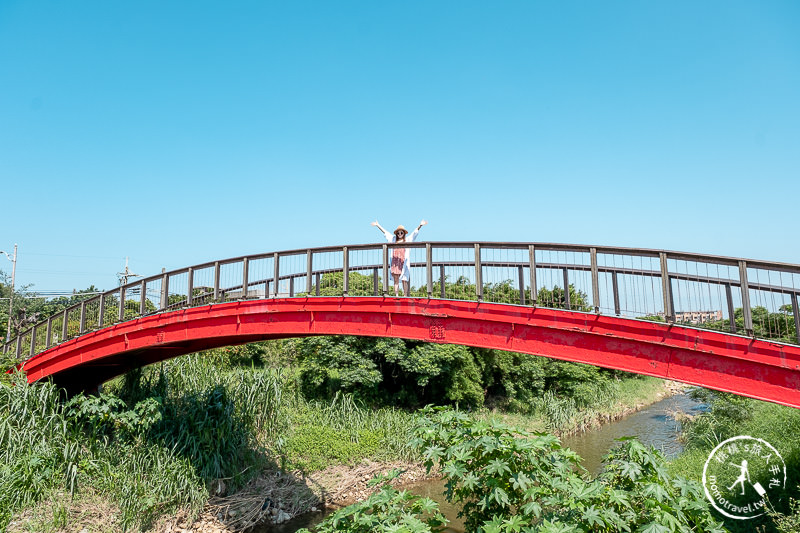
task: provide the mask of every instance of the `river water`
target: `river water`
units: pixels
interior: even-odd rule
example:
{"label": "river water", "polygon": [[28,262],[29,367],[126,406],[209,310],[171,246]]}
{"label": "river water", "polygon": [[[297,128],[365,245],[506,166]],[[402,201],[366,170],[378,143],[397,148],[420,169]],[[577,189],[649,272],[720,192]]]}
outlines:
{"label": "river water", "polygon": [[[703,405],[693,400],[686,394],[679,394],[659,401],[637,412],[584,433],[562,438],[563,445],[577,452],[583,459],[583,466],[594,475],[602,470],[602,458],[611,447],[615,445],[615,439],[627,436],[635,436],[646,445],[650,445],[661,451],[668,459],[676,456],[684,449],[678,439],[680,428],[672,414],[676,412],[696,414],[704,409]],[[431,498],[438,503],[441,511],[450,521],[449,527],[445,530],[449,533],[464,533],[463,522],[457,517],[458,509],[443,499],[444,481],[440,479],[435,479],[408,485],[403,487],[417,494]],[[258,533],[294,533],[298,528],[311,527],[325,518],[322,512],[305,514],[279,526],[265,526],[253,530]]]}

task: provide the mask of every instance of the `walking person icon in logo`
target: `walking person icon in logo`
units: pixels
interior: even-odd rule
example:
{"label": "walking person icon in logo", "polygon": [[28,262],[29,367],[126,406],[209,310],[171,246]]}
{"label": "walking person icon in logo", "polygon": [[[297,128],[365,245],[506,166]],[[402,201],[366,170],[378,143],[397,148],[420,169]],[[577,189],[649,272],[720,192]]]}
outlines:
{"label": "walking person icon in logo", "polygon": [[740,469],[740,473],[738,477],[731,486],[728,487],[728,490],[732,490],[737,484],[741,484],[741,495],[745,495],[745,485],[744,487],[745,480],[749,483],[751,483],[748,466],[748,463],[746,459],[743,459],[741,465],[732,464],[730,465],[735,466]]}

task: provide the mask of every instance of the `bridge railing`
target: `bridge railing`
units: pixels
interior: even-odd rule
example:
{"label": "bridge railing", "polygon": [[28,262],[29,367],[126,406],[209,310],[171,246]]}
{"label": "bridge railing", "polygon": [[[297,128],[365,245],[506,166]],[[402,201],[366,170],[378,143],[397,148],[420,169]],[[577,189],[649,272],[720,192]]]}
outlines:
{"label": "bridge railing", "polygon": [[638,319],[655,320],[795,343],[800,335],[800,265],[668,251],[545,243],[456,242],[420,242],[399,244],[369,244],[280,251],[212,261],[147,277],[89,298],[35,324],[3,346],[3,352],[29,358],[57,344],[101,328],[151,314],[183,308],[250,299],[332,296],[394,296],[390,267],[392,250],[399,247],[410,249],[412,297],[470,300],[565,309]]}

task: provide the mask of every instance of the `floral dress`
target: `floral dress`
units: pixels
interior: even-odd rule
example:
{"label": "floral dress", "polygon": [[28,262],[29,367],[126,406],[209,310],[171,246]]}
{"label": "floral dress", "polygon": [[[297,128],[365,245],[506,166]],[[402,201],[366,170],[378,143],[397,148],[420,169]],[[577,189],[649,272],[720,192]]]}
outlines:
{"label": "floral dress", "polygon": [[[410,249],[400,247],[396,247],[391,250],[390,266],[392,275],[400,275],[401,281],[410,281]],[[405,242],[414,242],[419,234],[419,227],[406,236]],[[388,242],[395,243],[396,239],[394,234],[384,231],[384,235]]]}

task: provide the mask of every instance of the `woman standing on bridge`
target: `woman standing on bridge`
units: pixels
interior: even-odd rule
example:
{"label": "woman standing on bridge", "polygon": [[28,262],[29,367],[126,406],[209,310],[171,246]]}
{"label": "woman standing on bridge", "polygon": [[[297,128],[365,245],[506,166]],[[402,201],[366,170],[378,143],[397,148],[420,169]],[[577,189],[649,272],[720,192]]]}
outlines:
{"label": "woman standing on bridge", "polygon": [[[391,263],[391,273],[393,277],[395,296],[399,296],[398,292],[399,288],[399,281],[402,281],[404,296],[409,296],[410,288],[410,252],[409,248],[395,247],[392,248]],[[414,242],[416,239],[422,226],[427,224],[427,220],[422,220],[419,225],[411,234],[401,225],[396,228],[393,234],[384,229],[376,220],[370,224],[376,226],[384,235],[388,242],[392,243],[403,242]]]}

